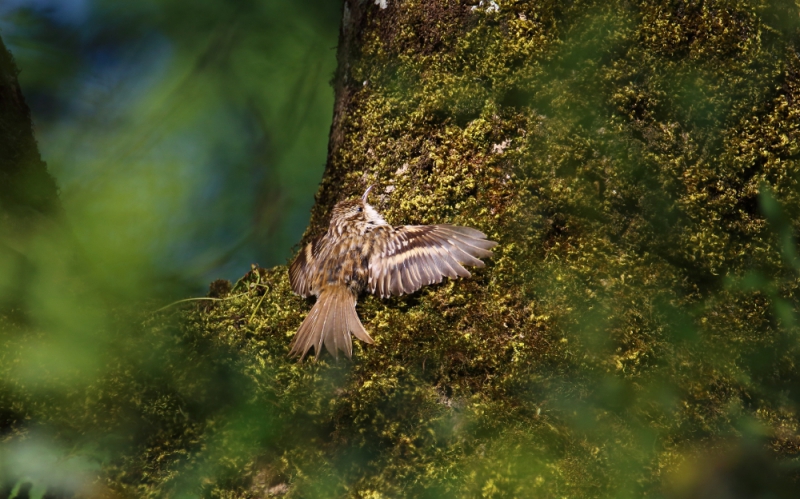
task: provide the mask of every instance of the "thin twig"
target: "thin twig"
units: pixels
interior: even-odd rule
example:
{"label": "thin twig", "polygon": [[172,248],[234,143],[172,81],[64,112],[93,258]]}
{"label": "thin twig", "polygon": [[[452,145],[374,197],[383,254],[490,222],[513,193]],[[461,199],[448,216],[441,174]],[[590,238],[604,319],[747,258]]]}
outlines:
{"label": "thin twig", "polygon": [[223,301],[235,298],[241,296],[248,294],[246,293],[240,293],[240,294],[229,296],[224,298],[202,297],[198,297],[182,299],[171,303],[160,308],[154,311],[153,313],[156,313],[171,307],[178,304],[187,302],[207,300],[208,301]]}
{"label": "thin twig", "polygon": [[267,286],[263,286],[268,289],[265,291],[251,315],[250,319],[248,320],[248,324],[251,324],[254,318],[256,313],[260,308],[260,307],[269,291],[269,287]]}
{"label": "thin twig", "polygon": [[[152,313],[157,313],[173,306],[186,302],[207,300],[208,301],[223,301],[235,298],[249,294],[249,291],[248,291],[234,295],[228,296],[223,298],[203,297],[196,297],[183,299],[173,302],[158,309]],[[262,287],[268,290],[271,289],[267,285],[259,283],[253,283],[257,287]],[[263,302],[264,296],[267,294],[265,293],[259,302],[258,307]],[[250,320],[252,321],[252,316]]]}

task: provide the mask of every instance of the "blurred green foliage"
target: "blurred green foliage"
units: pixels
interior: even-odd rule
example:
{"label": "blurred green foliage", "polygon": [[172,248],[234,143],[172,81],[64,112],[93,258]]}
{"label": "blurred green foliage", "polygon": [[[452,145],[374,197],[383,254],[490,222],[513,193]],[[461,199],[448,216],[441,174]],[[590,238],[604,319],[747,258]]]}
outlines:
{"label": "blurred green foliage", "polygon": [[[181,345],[172,351],[142,332],[141,317],[131,310],[155,310],[169,298],[195,294],[215,277],[239,277],[254,261],[268,266],[284,262],[303,232],[324,165],[333,104],[332,78],[341,6],[329,1],[211,2],[174,0],[131,3],[97,1],[16,1],[0,4],[0,33],[15,57],[21,86],[33,111],[36,138],[51,173],[56,177],[63,211],[57,214],[31,203],[22,214],[6,211],[14,194],[5,182],[0,189],[0,336],[2,364],[0,407],[0,436],[6,443],[0,453],[0,484],[20,485],[31,479],[35,497],[43,485],[78,491],[99,468],[113,462],[141,435],[152,430],[134,400],[117,407],[119,393],[111,385],[133,375],[142,386],[169,381],[157,373],[166,354],[180,359],[186,352]],[[73,396],[93,390],[114,395],[104,410],[81,418]],[[28,126],[3,121],[3,146],[16,144],[9,134],[26,135]],[[7,153],[2,160],[32,174],[32,166]],[[65,417],[74,433],[49,418]]]}
{"label": "blurred green foliage", "polygon": [[[339,83],[346,92],[339,145],[333,146],[307,238],[324,231],[331,204],[375,184],[373,203],[391,223],[455,223],[479,228],[501,243],[493,259],[470,279],[428,287],[413,296],[384,300],[365,296],[357,310],[377,345],[356,345],[353,362],[296,363],[287,358],[288,346],[309,305],[291,293],[285,267],[254,268],[235,284],[216,280],[206,301],[184,303],[159,311],[109,302],[102,286],[44,244],[26,318],[3,314],[0,362],[4,473],[17,480],[95,495],[253,497],[285,494],[290,497],[794,497],[800,478],[798,296],[800,85],[798,7],[794,2],[512,1],[466,5],[455,0],[390,2],[388,8],[355,1],[345,17],[358,32],[358,48],[346,53]],[[76,484],[40,471],[26,455],[57,462],[63,476],[87,478]]]}
{"label": "blurred green foliage", "polygon": [[305,228],[314,193],[324,166],[333,102],[329,81],[334,72],[340,8],[335,2],[244,1],[235,3],[179,0],[138,2],[122,7],[116,1],[94,0],[85,2],[22,2],[20,7],[6,13],[4,36],[21,69],[20,80],[33,110],[39,142],[51,172],[58,178],[61,197],[72,229],[106,285],[136,295],[144,285],[170,289],[166,283],[203,289],[208,281],[221,277],[235,278],[252,262],[270,265],[284,263]]}

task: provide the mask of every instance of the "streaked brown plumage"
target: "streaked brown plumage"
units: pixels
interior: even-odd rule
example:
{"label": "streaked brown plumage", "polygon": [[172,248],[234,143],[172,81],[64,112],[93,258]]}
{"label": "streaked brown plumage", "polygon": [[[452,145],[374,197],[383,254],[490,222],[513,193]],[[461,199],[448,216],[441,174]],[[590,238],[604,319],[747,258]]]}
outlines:
{"label": "streaked brown plumage", "polygon": [[498,243],[488,240],[482,232],[467,227],[444,225],[390,226],[366,200],[369,188],[361,198],[338,203],[333,209],[329,228],[326,234],[303,248],[290,266],[290,280],[293,290],[303,297],[316,296],[317,300],[295,336],[290,355],[299,355],[302,360],[313,346],[318,358],[323,346],[338,359],[338,349],[351,358],[352,346],[350,333],[366,343],[374,342],[363,327],[356,313],[355,306],[358,295],[365,291],[384,297],[412,293],[423,286],[440,282],[445,277],[455,278],[471,276],[463,265],[483,267],[483,262],[479,259],[492,256],[491,248]]}

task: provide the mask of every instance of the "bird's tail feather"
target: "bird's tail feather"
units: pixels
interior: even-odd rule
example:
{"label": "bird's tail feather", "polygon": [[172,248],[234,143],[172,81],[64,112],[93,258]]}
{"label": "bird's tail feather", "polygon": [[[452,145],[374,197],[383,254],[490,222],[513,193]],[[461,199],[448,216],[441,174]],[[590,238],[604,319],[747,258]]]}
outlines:
{"label": "bird's tail feather", "polygon": [[357,315],[355,307],[356,299],[352,292],[343,286],[329,286],[322,290],[316,302],[300,327],[293,341],[290,355],[300,356],[301,362],[313,346],[317,359],[320,355],[323,345],[334,357],[338,359],[338,351],[342,350],[349,359],[352,354],[352,345],[350,333],[366,343],[375,343],[363,327]]}

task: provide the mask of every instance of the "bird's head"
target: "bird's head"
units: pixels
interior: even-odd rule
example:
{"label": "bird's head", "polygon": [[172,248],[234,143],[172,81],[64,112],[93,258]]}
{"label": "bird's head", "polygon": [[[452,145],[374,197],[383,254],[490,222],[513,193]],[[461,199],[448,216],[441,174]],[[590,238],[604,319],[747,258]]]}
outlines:
{"label": "bird's head", "polygon": [[332,230],[338,225],[346,224],[357,227],[360,229],[367,229],[371,226],[382,225],[387,225],[387,223],[383,218],[367,201],[367,197],[372,187],[371,185],[360,198],[343,201],[336,204],[333,209],[330,224]]}

